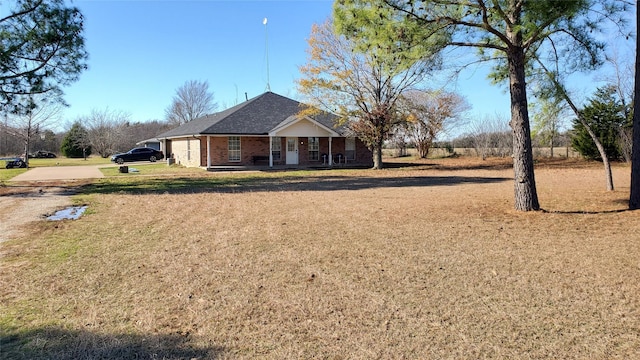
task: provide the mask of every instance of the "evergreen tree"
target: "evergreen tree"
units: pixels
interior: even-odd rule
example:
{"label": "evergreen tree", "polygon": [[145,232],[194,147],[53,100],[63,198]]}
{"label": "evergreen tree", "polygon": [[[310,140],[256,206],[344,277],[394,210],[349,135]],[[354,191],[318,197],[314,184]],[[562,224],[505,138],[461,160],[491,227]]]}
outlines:
{"label": "evergreen tree", "polygon": [[87,68],[86,62],[88,55],[85,49],[83,33],[83,17],[78,8],[68,6],[69,1],[59,0],[15,0],[13,1],[2,1],[2,14],[0,18],[0,105],[0,113],[23,114],[32,110],[37,104],[23,100],[32,95],[47,94],[48,99],[62,101],[62,87],[77,81],[81,72]]}
{"label": "evergreen tree", "polygon": [[65,156],[71,158],[87,158],[91,153],[91,146],[89,140],[87,129],[79,122],[75,122],[63,140],[61,147],[61,153]]}
{"label": "evergreen tree", "polygon": [[[596,93],[581,113],[585,121],[586,121],[602,144],[609,159],[613,160],[622,158],[622,153],[618,145],[618,141],[620,130],[624,127],[630,126],[629,120],[625,116],[625,108],[621,101],[617,98],[615,89],[611,87],[598,88]],[[586,129],[577,118],[574,121],[574,132],[571,143],[573,148],[586,158],[593,159],[602,160],[594,142],[591,138]]]}

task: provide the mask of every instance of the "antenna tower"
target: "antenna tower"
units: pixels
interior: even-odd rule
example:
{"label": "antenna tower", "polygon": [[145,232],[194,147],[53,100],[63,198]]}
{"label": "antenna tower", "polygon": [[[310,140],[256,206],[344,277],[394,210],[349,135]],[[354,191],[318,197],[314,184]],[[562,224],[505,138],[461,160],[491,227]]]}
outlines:
{"label": "antenna tower", "polygon": [[268,41],[267,20],[266,16],[263,21],[263,25],[265,26],[265,49],[266,57],[267,77],[267,82],[266,91],[271,91],[270,86],[269,66],[269,62]]}

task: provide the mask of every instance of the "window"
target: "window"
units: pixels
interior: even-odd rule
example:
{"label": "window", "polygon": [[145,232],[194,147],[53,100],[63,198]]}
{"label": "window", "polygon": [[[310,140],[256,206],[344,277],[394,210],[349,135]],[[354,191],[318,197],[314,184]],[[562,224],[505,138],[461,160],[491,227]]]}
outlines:
{"label": "window", "polygon": [[355,142],[355,138],[346,138],[345,141],[345,156],[347,160],[355,160],[355,148],[356,150]]}
{"label": "window", "polygon": [[273,137],[272,140],[272,150],[271,148],[273,160],[280,160],[281,158],[281,137]]}
{"label": "window", "polygon": [[241,160],[241,156],[240,137],[236,136],[232,136],[228,138],[228,161],[233,162],[238,162]]}
{"label": "window", "polygon": [[309,159],[310,160],[319,160],[319,138],[317,137],[309,137],[308,139]]}

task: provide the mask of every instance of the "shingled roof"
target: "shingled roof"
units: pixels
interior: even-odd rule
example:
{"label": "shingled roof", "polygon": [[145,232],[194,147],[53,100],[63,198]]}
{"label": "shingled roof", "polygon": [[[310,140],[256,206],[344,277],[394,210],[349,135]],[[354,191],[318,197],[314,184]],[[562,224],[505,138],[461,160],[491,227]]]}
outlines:
{"label": "shingled roof", "polygon": [[[288,118],[297,114],[302,110],[301,103],[283,96],[270,92],[266,92],[260,95],[226,110],[195,119],[183,125],[168,131],[158,136],[158,138],[165,138],[198,135],[268,135],[270,131],[276,127]],[[336,116],[326,113],[311,117],[317,122],[339,133],[342,132],[335,127]]]}

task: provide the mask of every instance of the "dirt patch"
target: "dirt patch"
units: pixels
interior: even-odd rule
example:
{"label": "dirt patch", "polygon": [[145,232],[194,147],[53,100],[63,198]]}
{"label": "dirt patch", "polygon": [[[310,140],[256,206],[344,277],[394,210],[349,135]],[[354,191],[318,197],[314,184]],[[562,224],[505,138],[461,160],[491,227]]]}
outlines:
{"label": "dirt patch", "polygon": [[22,235],[26,226],[31,222],[41,220],[56,211],[67,206],[71,205],[71,197],[76,191],[76,183],[67,184],[59,182],[53,182],[49,183],[30,183],[17,186],[10,186],[0,188],[0,227],[0,242],[2,242]]}

